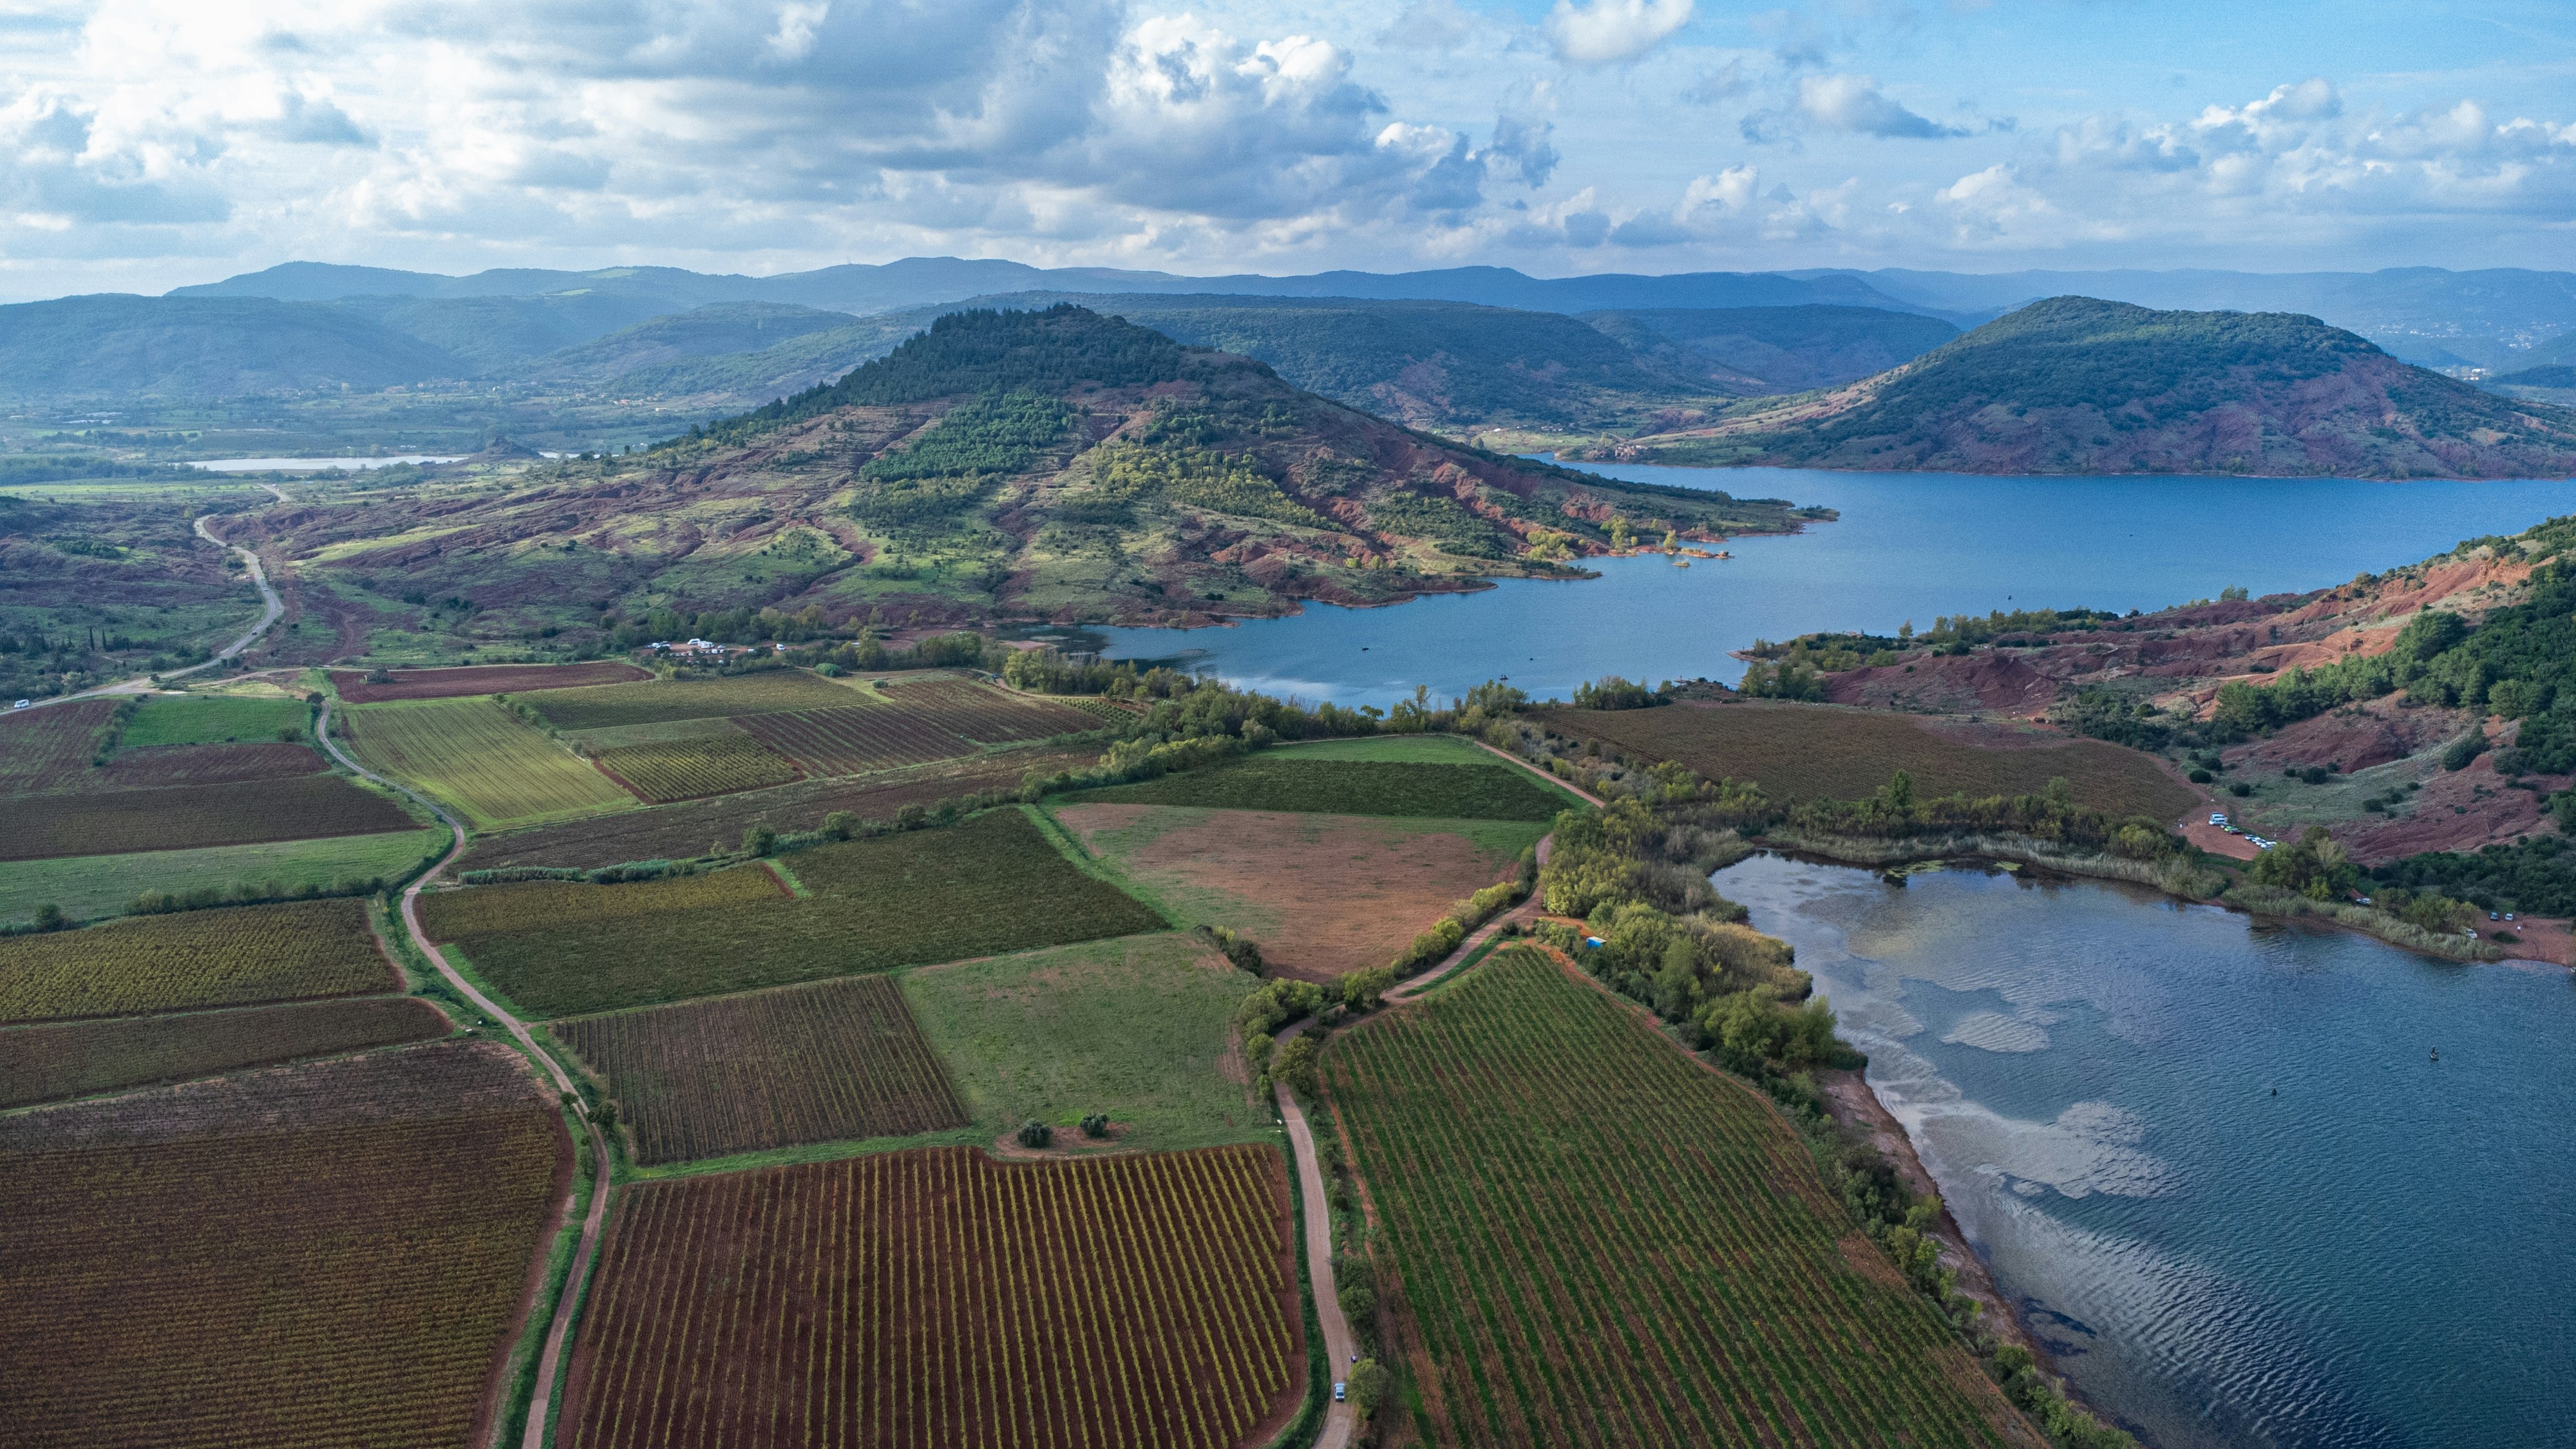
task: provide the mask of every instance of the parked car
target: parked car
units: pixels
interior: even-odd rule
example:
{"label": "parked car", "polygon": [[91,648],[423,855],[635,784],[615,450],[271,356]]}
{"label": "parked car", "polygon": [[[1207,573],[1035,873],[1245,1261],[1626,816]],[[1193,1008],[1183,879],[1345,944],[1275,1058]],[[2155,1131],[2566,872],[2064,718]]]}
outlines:
{"label": "parked car", "polygon": [[1336,1381],[1333,1387],[1333,1398],[1335,1402],[1342,1402],[1346,1400],[1346,1382]]}

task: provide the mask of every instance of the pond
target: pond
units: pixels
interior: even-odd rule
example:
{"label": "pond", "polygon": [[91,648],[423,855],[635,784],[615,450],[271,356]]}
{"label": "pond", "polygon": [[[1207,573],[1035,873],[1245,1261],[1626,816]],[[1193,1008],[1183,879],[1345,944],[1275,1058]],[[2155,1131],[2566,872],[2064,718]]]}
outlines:
{"label": "pond", "polygon": [[1833,506],[1843,516],[1798,535],[1736,538],[1724,546],[1736,557],[1679,568],[1659,557],[1593,561],[1604,577],[1572,582],[1502,581],[1492,590],[1364,610],[1317,606],[1295,617],[1206,630],[1109,629],[1104,653],[1121,658],[1174,657],[1252,689],[1348,704],[1388,704],[1422,685],[1447,698],[1486,678],[1507,677],[1539,698],[1566,697],[1577,684],[1616,672],[1638,680],[1740,677],[1733,650],[1814,630],[1892,631],[1907,619],[1927,629],[1936,615],[2025,606],[2153,610],[2241,585],[2259,593],[2317,588],[2420,559],[2472,536],[2513,532],[2576,508],[2576,481],[2410,482],[2163,477],[2001,477],[1601,465],[1611,476]]}
{"label": "pond", "polygon": [[1716,874],[1717,889],[1751,908],[1753,926],[1791,941],[1852,1042],[1871,1055],[1868,1080],[1910,1135],[1965,1231],[2083,1395],[2166,1449],[2569,1444],[2576,1357],[2576,1158],[2569,1141],[2576,1110],[2576,983],[2560,968],[2439,963],[2356,935],[2277,925],[2120,886],[1951,869],[1892,887],[1870,872],[1761,855]]}

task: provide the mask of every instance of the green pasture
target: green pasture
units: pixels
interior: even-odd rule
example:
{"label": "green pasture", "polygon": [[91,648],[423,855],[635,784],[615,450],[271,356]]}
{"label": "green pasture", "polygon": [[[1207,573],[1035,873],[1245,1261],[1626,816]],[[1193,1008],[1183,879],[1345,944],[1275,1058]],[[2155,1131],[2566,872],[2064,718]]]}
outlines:
{"label": "green pasture", "polygon": [[127,748],[277,740],[285,729],[303,733],[308,723],[308,707],[298,699],[178,695],[157,697],[140,704],[125,729],[121,746]]}
{"label": "green pasture", "polygon": [[227,889],[238,883],[276,884],[288,890],[305,885],[324,886],[343,878],[396,877],[445,849],[450,835],[443,827],[381,834],[112,855],[0,862],[0,923],[27,920],[44,904],[55,904],[69,920],[80,921],[121,914],[135,897],[147,891],[179,893],[210,885]]}

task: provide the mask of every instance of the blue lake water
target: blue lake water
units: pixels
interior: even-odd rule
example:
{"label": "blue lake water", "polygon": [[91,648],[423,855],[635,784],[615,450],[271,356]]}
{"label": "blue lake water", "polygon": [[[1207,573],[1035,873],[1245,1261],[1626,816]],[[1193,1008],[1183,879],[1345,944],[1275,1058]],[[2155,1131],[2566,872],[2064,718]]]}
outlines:
{"label": "blue lake water", "polygon": [[1963,1227],[2082,1393],[2165,1449],[2368,1449],[2372,1446],[2564,1446],[2576,1441],[2576,1072],[2576,983],[2557,967],[2444,964],[2352,935],[2277,926],[2120,887],[1951,870],[1891,888],[1871,873],[1761,855],[1716,875],[1717,889],[1752,908],[1752,925],[1789,940],[1839,1015],[1843,1035],[1871,1054],[1869,1081],[1910,1134]]}
{"label": "blue lake water", "polygon": [[1568,696],[1575,685],[1613,672],[1644,680],[1705,677],[1733,682],[1743,669],[1729,654],[1755,640],[1837,628],[1891,632],[1907,618],[1928,629],[1937,614],[2057,606],[2152,610],[2241,584],[2257,593],[2313,589],[2413,561],[2473,536],[2513,532],[2576,508],[2576,481],[2422,482],[2193,478],[2028,478],[1601,465],[1612,476],[1831,506],[1843,516],[1794,536],[1736,538],[1725,545],[1736,557],[1677,569],[1659,557],[1593,561],[1604,577],[1572,582],[1500,581],[1496,589],[1363,611],[1317,606],[1295,617],[1206,630],[1106,629],[1111,657],[1165,657],[1189,651],[1188,662],[1249,688],[1347,704],[1388,703],[1425,684],[1443,698],[1503,675],[1540,698]]}

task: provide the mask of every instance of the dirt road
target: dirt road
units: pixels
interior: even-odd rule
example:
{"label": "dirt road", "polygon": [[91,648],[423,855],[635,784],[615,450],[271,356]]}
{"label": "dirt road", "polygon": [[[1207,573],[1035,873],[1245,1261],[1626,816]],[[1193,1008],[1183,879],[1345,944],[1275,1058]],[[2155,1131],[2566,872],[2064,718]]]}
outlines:
{"label": "dirt road", "polygon": [[[1304,1204],[1306,1251],[1314,1300],[1323,1334],[1329,1381],[1344,1381],[1356,1350],[1355,1336],[1340,1306],[1332,1264],[1331,1211],[1311,1129],[1294,1095],[1282,1084],[1273,1087],[1294,1150]],[[1356,1428],[1356,1416],[1351,1404],[1332,1402],[1327,1389],[1326,1419],[1314,1449],[1347,1449]],[[1277,1041],[1283,1045],[1309,1023],[1302,1021],[1281,1034]]]}
{"label": "dirt road", "polygon": [[[316,735],[335,760],[359,775],[404,794],[435,814],[451,830],[451,845],[438,863],[407,887],[401,899],[401,918],[414,945],[455,991],[502,1024],[552,1080],[559,1092],[574,1093],[575,1083],[557,1060],[540,1047],[529,1028],[457,972],[421,928],[416,901],[424,886],[451,865],[466,845],[466,830],[449,811],[399,783],[365,769],[341,749],[329,731],[336,701],[325,700]],[[576,1300],[594,1258],[611,1191],[607,1145],[596,1123],[584,1117],[592,1145],[593,1191],[569,1274],[557,1303],[539,1363],[535,1390],[529,1409],[521,1449],[544,1449],[548,1442],[547,1420]]]}

